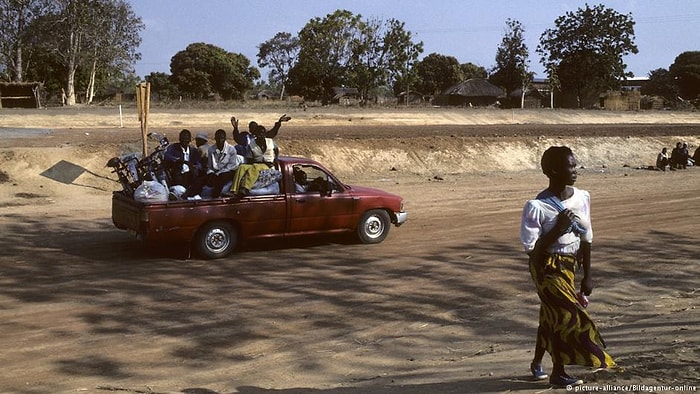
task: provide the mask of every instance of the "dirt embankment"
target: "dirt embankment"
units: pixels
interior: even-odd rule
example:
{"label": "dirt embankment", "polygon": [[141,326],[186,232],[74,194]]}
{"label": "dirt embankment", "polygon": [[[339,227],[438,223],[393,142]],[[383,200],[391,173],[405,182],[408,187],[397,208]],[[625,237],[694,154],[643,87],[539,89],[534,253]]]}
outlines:
{"label": "dirt embankment", "polygon": [[[312,108],[307,110],[285,109],[293,119],[284,124],[277,140],[284,154],[305,156],[316,159],[342,175],[399,171],[422,175],[492,171],[514,171],[536,168],[542,151],[551,145],[567,144],[574,149],[582,166],[593,169],[652,166],[657,154],[664,146],[670,149],[679,141],[688,142],[692,150],[700,144],[700,114],[688,112],[651,112],[625,113],[606,111],[456,109],[434,108],[412,109],[403,108],[361,111],[352,109]],[[119,108],[59,109],[21,111],[3,109],[0,148],[34,147],[39,146],[61,148],[55,153],[101,175],[106,175],[103,162],[115,155],[141,151],[141,131],[133,108]],[[281,115],[278,110],[255,111],[244,109],[233,109],[203,112],[194,110],[168,111],[154,110],[149,118],[149,130],[164,133],[174,142],[182,128],[206,132],[211,138],[218,127],[230,131],[229,119],[233,114],[240,119],[242,127],[250,120],[256,120],[269,127]],[[29,127],[34,128],[34,134],[21,131]]]}

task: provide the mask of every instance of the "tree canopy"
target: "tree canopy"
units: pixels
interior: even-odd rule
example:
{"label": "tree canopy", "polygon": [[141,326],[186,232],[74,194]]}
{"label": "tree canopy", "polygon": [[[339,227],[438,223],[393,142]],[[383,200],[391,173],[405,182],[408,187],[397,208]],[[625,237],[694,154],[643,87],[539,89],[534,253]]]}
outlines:
{"label": "tree canopy", "polygon": [[663,68],[659,68],[649,72],[648,77],[649,79],[646,85],[641,88],[641,93],[645,95],[654,95],[664,97],[667,101],[671,101],[675,100],[678,94],[678,89],[673,77],[669,71]]}
{"label": "tree canopy", "polygon": [[474,78],[486,78],[487,72],[485,68],[470,63],[460,64],[458,60],[452,56],[448,56],[435,53],[431,53],[425,57],[415,65],[416,73],[418,81],[416,84],[416,89],[423,93],[435,96],[439,94],[444,90],[463,81]]}
{"label": "tree canopy", "polygon": [[266,41],[258,46],[259,51],[257,55],[258,61],[258,66],[271,68],[269,79],[271,83],[282,87],[280,97],[284,97],[284,89],[289,77],[289,72],[296,62],[298,58],[299,50],[299,39],[286,32],[279,32],[271,39]]}
{"label": "tree canopy", "polygon": [[51,0],[0,0],[0,48],[0,71],[4,71],[4,78],[11,81],[20,82],[24,80],[27,59],[31,58],[32,40],[37,32],[32,27],[36,20],[52,11],[53,7]]}
{"label": "tree canopy", "polygon": [[261,76],[258,69],[250,65],[250,61],[242,54],[232,53],[211,44],[201,43],[189,44],[186,49],[177,53],[172,57],[170,67],[172,80],[178,87],[181,93],[190,98],[202,99],[218,93],[224,100],[243,98],[245,92],[253,87],[253,81]]}
{"label": "tree canopy", "polygon": [[555,28],[545,30],[541,36],[537,51],[541,56],[541,62],[552,80],[558,80],[563,92],[574,96],[579,108],[597,101],[597,97],[600,92],[619,89],[620,81],[631,74],[626,71],[626,66],[622,56],[639,53],[634,41],[634,21],[631,14],[621,14],[602,5],[590,6],[586,4],[585,8],[580,8],[573,12],[568,12],[555,20]]}
{"label": "tree canopy", "polygon": [[526,89],[530,83],[534,74],[529,71],[529,52],[524,40],[524,30],[520,21],[508,19],[506,22],[507,28],[501,43],[497,49],[495,60],[496,64],[489,79],[491,83],[502,88],[509,94],[517,89],[521,89],[523,97]]}
{"label": "tree canopy", "polygon": [[132,65],[141,56],[136,50],[141,41],[140,32],[144,27],[140,18],[135,15],[130,5],[123,0],[54,0],[57,7],[53,13],[49,13],[37,21],[42,40],[37,45],[63,69],[63,82],[65,86],[66,104],[71,105],[76,104],[76,74],[80,76],[79,82],[86,91],[86,102],[91,101],[98,70],[103,70],[103,77],[112,72],[129,73]]}
{"label": "tree canopy", "polygon": [[700,98],[700,51],[689,51],[684,52],[677,56],[674,62],[669,69],[670,74],[677,84],[680,96],[684,99],[691,100]]}
{"label": "tree canopy", "polygon": [[361,15],[356,15],[346,10],[337,10],[323,18],[314,18],[306,24],[299,34],[299,55],[297,63],[290,70],[290,91],[312,100],[319,99],[325,104],[329,102],[333,94],[333,87],[351,86],[357,87],[364,99],[370,98],[372,89],[393,85],[398,78],[406,75],[406,65],[412,63],[422,51],[422,43],[412,43],[411,33],[405,30],[403,23],[393,19],[386,21],[377,19],[363,20]]}

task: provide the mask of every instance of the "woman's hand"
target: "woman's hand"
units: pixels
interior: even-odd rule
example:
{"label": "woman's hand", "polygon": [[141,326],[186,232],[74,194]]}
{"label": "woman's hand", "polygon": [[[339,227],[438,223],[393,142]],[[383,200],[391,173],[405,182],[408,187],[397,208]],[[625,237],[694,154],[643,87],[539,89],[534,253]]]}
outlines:
{"label": "woman's hand", "polygon": [[584,277],[581,282],[581,286],[580,288],[583,293],[587,296],[591,294],[594,287],[593,280],[588,276],[584,276]]}
{"label": "woman's hand", "polygon": [[577,220],[577,216],[569,209],[565,209],[559,213],[557,217],[557,223],[555,228],[559,236],[564,235],[574,221]]}

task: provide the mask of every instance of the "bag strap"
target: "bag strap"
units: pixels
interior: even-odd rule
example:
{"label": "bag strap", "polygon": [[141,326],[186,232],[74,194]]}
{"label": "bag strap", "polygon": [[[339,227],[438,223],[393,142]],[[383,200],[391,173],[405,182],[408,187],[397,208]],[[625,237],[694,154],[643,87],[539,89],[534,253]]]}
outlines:
{"label": "bag strap", "polygon": [[[562,212],[566,209],[563,204],[561,200],[548,189],[546,189],[537,196],[537,199],[541,200],[556,208],[558,212]],[[580,225],[577,221],[573,221],[565,233],[574,232],[577,236],[585,232],[585,231]]]}

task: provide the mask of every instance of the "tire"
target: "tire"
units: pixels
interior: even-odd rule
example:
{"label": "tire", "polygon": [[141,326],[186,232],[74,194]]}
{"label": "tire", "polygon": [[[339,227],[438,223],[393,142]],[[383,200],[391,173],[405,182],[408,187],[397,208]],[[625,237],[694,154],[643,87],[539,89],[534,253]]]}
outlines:
{"label": "tire", "polygon": [[381,243],[388,235],[391,225],[391,221],[389,215],[386,211],[378,209],[366,211],[360,221],[357,228],[357,234],[360,241],[365,244]]}
{"label": "tire", "polygon": [[235,249],[237,242],[237,231],[230,223],[219,221],[205,224],[198,230],[195,241],[195,248],[199,255],[208,259],[216,259],[224,257],[230,253]]}

